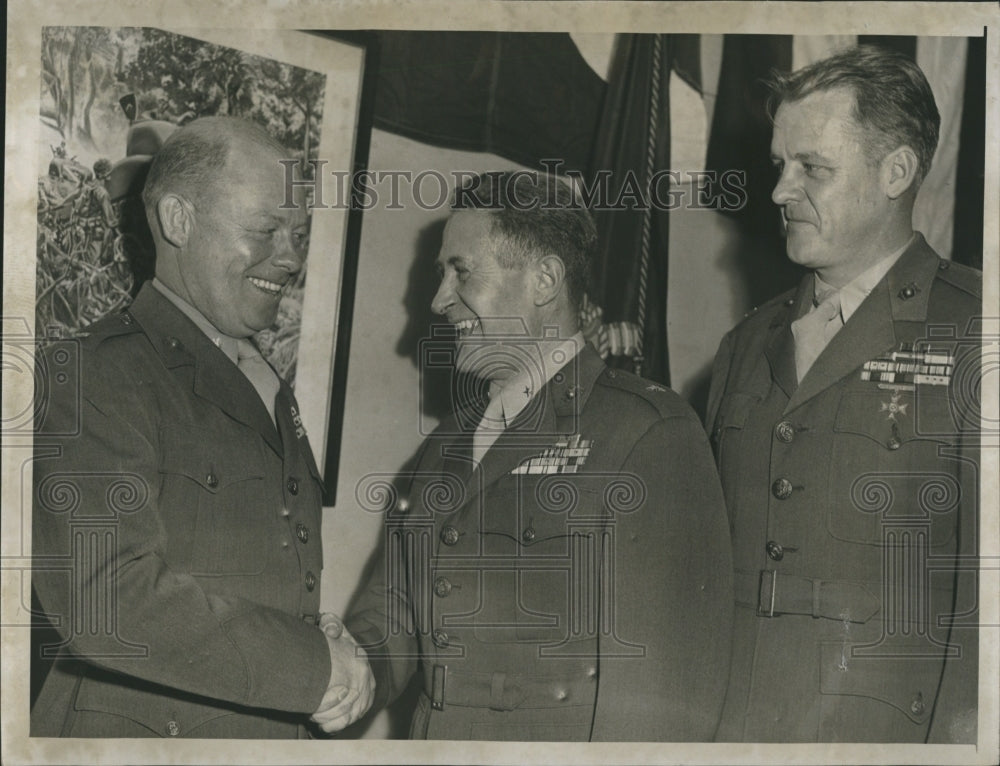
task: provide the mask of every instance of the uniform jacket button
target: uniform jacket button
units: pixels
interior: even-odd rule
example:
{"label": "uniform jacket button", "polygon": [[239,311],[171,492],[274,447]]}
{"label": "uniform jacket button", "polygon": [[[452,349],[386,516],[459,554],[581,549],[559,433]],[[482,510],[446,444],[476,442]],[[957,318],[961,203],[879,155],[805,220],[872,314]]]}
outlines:
{"label": "uniform jacket button", "polygon": [[913,285],[907,285],[898,292],[898,297],[904,300],[907,300],[914,297],[916,293],[916,291]]}
{"label": "uniform jacket button", "polygon": [[923,714],[925,709],[921,694],[918,694],[916,698],[911,702],[910,709],[911,713],[916,716],[919,716]]}
{"label": "uniform jacket button", "polygon": [[790,481],[784,478],[782,478],[775,481],[772,485],[772,492],[775,497],[780,500],[784,500],[790,497],[793,492],[793,487]]}
{"label": "uniform jacket button", "polygon": [[294,477],[289,477],[286,483],[286,487],[288,492],[293,496],[298,494],[299,487],[297,479]]}
{"label": "uniform jacket button", "polygon": [[886,443],[887,448],[891,450],[895,450],[899,449],[902,443],[900,439],[896,436],[892,436]]}
{"label": "uniform jacket button", "polygon": [[218,488],[219,480],[216,474],[209,472],[206,477],[206,484],[211,488]]}
{"label": "uniform jacket button", "polygon": [[794,440],[795,431],[794,426],[788,421],[780,421],[775,427],[775,435],[778,440],[784,443],[790,443]]}
{"label": "uniform jacket button", "polygon": [[166,725],[166,729],[169,736],[175,737],[180,734],[180,727],[178,723],[173,720],[169,720]]}
{"label": "uniform jacket button", "polygon": [[435,629],[432,633],[432,641],[438,648],[446,648],[449,644],[449,636],[443,629]]}
{"label": "uniform jacket button", "polygon": [[784,553],[783,547],[775,541],[768,541],[766,545],[766,550],[768,557],[775,561],[779,561],[783,559]]}
{"label": "uniform jacket button", "polygon": [[524,530],[522,534],[522,538],[524,541],[529,543],[535,540],[536,536],[536,531],[531,527],[529,527]]}
{"label": "uniform jacket button", "polygon": [[180,341],[174,337],[168,337],[167,342],[168,346],[172,349],[178,349],[181,345]]}
{"label": "uniform jacket button", "polygon": [[304,544],[308,542],[310,533],[309,528],[305,525],[301,523],[296,524],[296,535],[300,542]]}
{"label": "uniform jacket button", "polygon": [[453,587],[450,581],[443,577],[438,577],[434,583],[434,591],[436,595],[443,598],[449,595]]}
{"label": "uniform jacket button", "polygon": [[314,590],[317,582],[315,575],[310,571],[308,571],[305,576],[305,585],[306,589],[310,592]]}
{"label": "uniform jacket button", "polygon": [[459,533],[457,529],[451,525],[447,525],[441,530],[440,537],[445,544],[451,546],[455,545],[459,540]]}

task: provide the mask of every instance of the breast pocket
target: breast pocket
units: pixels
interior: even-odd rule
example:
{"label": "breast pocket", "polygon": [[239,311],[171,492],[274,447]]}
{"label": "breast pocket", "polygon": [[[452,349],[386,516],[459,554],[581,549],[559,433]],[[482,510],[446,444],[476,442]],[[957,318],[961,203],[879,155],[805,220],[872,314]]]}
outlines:
{"label": "breast pocket", "polygon": [[[160,505],[175,559],[183,560],[188,573],[199,575],[256,575],[263,571],[267,526],[275,509],[270,507],[264,480],[265,472],[263,450],[259,438],[248,438],[247,434],[234,428],[231,434],[192,428],[166,428],[161,433],[161,456],[160,471],[162,478]],[[177,540],[186,541],[185,550],[177,550]]]}
{"label": "breast pocket", "polygon": [[591,581],[598,570],[599,530],[607,524],[598,487],[608,483],[608,478],[585,474],[521,475],[506,480],[488,495],[483,531],[485,547],[507,558],[508,567],[483,573],[483,608],[478,617],[476,638],[485,642],[499,641],[558,642],[569,640],[586,632],[596,621],[596,583]]}
{"label": "breast pocket", "polygon": [[844,393],[836,413],[834,447],[831,455],[830,496],[835,499],[829,506],[827,523],[830,533],[839,540],[873,544],[892,544],[898,531],[920,535],[936,548],[953,541],[962,493],[958,478],[959,462],[952,453],[957,431],[952,419],[949,399],[945,394],[875,389]]}

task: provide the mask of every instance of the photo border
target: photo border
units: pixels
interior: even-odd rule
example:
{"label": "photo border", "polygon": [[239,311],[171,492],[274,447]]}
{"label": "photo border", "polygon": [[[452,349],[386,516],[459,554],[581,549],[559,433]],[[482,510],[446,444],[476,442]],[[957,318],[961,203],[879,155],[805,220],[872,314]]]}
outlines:
{"label": "photo border", "polygon": [[[516,31],[647,32],[821,34],[854,33],[987,35],[987,110],[984,242],[984,314],[994,335],[1000,315],[998,256],[1000,141],[997,130],[1000,101],[1000,19],[993,3],[743,3],[449,2],[402,0],[396,2],[238,1],[217,5],[187,0],[171,3],[169,12],[139,3],[57,2],[13,4],[8,9],[8,43],[4,253],[4,343],[18,339],[23,317],[33,317],[34,276],[30,258],[19,254],[35,252],[35,152],[20,153],[19,146],[37,146],[40,26],[45,25],[157,26],[175,31],[243,26],[265,37],[280,29],[492,29]],[[18,626],[25,616],[23,566],[30,547],[30,523],[25,527],[25,498],[30,499],[30,471],[20,468],[30,452],[30,438],[3,436],[2,525],[2,682],[0,690],[4,763],[12,763],[466,763],[995,763],[998,755],[997,640],[1000,561],[997,521],[997,443],[983,437],[981,596],[979,745],[761,745],[633,743],[557,744],[376,741],[233,741],[41,740],[27,738],[28,673],[25,662],[29,632]],[[9,354],[4,353],[3,422],[32,398],[31,368],[8,366]],[[983,378],[984,421],[997,422],[998,393],[996,369]],[[323,422],[319,412],[311,409],[310,422]],[[324,104],[324,122],[332,104]]]}

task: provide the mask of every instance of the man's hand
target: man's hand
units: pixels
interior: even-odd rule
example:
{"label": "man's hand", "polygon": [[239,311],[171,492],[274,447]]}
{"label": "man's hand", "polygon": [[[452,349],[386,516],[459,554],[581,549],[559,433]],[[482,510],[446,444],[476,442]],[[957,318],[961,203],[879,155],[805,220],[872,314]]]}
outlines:
{"label": "man's hand", "polygon": [[311,718],[326,733],[338,731],[358,720],[371,706],[374,695],[375,681],[368,664],[366,654],[335,615],[326,612],[321,616],[319,625],[326,635],[331,656],[331,675],[328,688],[317,710]]}

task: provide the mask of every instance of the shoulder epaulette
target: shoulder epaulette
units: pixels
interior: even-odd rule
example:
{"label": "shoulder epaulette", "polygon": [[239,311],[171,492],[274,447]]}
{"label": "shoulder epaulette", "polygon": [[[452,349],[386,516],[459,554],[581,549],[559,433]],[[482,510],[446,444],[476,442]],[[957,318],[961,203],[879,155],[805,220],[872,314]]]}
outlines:
{"label": "shoulder epaulette", "polygon": [[744,314],[743,320],[747,320],[759,314],[768,313],[771,309],[790,306],[794,304],[796,289],[793,288],[767,301],[759,306],[755,306]]}
{"label": "shoulder epaulette", "polygon": [[687,406],[674,391],[662,384],[646,379],[627,371],[615,369],[607,369],[596,379],[599,384],[625,391],[642,399],[658,411],[661,416],[675,416],[686,412]]}
{"label": "shoulder epaulette", "polygon": [[73,337],[86,344],[97,345],[110,338],[141,332],[141,328],[127,309],[104,317],[93,324],[75,333]]}
{"label": "shoulder epaulette", "polygon": [[937,278],[981,300],[982,294],[982,273],[977,269],[947,260],[941,259],[938,266]]}

